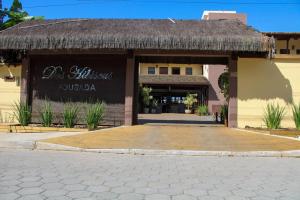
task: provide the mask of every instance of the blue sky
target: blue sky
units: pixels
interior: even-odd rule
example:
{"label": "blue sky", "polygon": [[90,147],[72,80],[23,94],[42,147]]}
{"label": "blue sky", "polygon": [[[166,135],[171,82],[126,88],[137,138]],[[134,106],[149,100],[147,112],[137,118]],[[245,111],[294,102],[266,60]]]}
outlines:
{"label": "blue sky", "polygon": [[[21,0],[24,8],[30,15],[37,16],[43,16],[47,19],[58,18],[161,18],[188,19],[200,19],[204,10],[234,10],[240,13],[246,13],[248,18],[248,24],[261,31],[288,32],[300,32],[300,0],[214,0],[48,0]],[[3,7],[10,7],[12,0],[3,0]]]}

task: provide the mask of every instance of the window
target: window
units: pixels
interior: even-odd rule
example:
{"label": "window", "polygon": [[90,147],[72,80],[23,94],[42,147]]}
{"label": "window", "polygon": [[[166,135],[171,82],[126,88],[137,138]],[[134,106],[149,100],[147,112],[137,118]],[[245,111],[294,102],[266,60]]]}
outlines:
{"label": "window", "polygon": [[296,52],[296,54],[300,55],[300,49],[297,49]]}
{"label": "window", "polygon": [[186,75],[192,75],[193,73],[192,72],[192,68],[191,67],[187,67],[186,70]]}
{"label": "window", "polygon": [[290,50],[288,49],[280,49],[280,54],[290,54]]}
{"label": "window", "polygon": [[175,75],[180,75],[180,68],[178,67],[172,67],[172,74]]}
{"label": "window", "polygon": [[159,74],[163,74],[167,75],[168,73],[168,67],[160,67],[159,70]]}
{"label": "window", "polygon": [[151,75],[155,74],[155,67],[148,67],[148,74],[150,75],[151,73]]}

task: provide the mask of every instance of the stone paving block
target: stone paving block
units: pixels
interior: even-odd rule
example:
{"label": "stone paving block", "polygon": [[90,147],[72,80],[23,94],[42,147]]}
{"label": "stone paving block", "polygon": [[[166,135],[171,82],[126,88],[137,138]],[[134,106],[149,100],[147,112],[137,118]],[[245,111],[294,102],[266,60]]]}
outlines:
{"label": "stone paving block", "polygon": [[151,188],[147,187],[139,187],[141,188],[136,188],[135,191],[135,193],[142,194],[154,194],[158,192],[158,189]]}
{"label": "stone paving block", "polygon": [[29,187],[38,187],[42,185],[43,183],[42,182],[34,181],[32,182],[24,182],[18,185],[20,187],[26,188]]}
{"label": "stone paving block", "polygon": [[144,196],[140,194],[130,193],[123,193],[125,194],[120,194],[120,197],[119,195],[118,200],[143,200],[144,198]]}
{"label": "stone paving block", "polygon": [[0,194],[0,199],[3,200],[15,200],[21,196],[15,193],[7,193],[5,194]]}
{"label": "stone paving block", "polygon": [[50,197],[46,199],[48,200],[72,200],[72,198],[65,196],[57,196],[55,197]]}
{"label": "stone paving block", "polygon": [[19,179],[18,180],[24,183],[25,182],[31,182],[38,181],[42,178],[41,177],[35,176],[31,177],[26,177]]}
{"label": "stone paving block", "polygon": [[110,187],[118,187],[124,185],[124,183],[123,182],[115,181],[107,181],[103,183],[105,184],[103,185]]}
{"label": "stone paving block", "polygon": [[1,181],[0,184],[1,188],[3,186],[16,186],[22,182],[15,180],[4,180],[6,181]]}
{"label": "stone paving block", "polygon": [[62,179],[60,182],[60,183],[65,184],[71,184],[69,185],[77,184],[81,182],[81,180],[76,178],[69,178],[67,179]]}
{"label": "stone paving block", "polygon": [[94,193],[91,197],[96,199],[99,200],[107,200],[118,199],[116,198],[120,195],[112,192],[103,192],[101,193]]}
{"label": "stone paving block", "polygon": [[21,189],[20,188],[19,186],[1,186],[0,189],[0,194],[3,194],[15,192]]}
{"label": "stone paving block", "polygon": [[39,187],[33,187],[31,188],[25,188],[21,189],[18,191],[17,192],[18,194],[23,195],[30,195],[39,194],[43,192],[45,190]]}
{"label": "stone paving block", "polygon": [[177,196],[173,196],[172,199],[173,200],[197,200],[198,198],[188,195],[175,195]]}
{"label": "stone paving block", "polygon": [[68,192],[62,189],[58,189],[56,190],[48,190],[42,193],[42,195],[43,195],[49,198],[49,197],[62,196],[66,195]]}
{"label": "stone paving block", "polygon": [[129,193],[134,191],[135,190],[131,187],[128,187],[122,186],[120,187],[115,187],[111,189],[111,193],[112,192],[119,194]]}
{"label": "stone paving block", "polygon": [[194,189],[190,189],[188,190],[184,190],[184,194],[186,194],[191,195],[196,197],[200,197],[208,195],[208,191],[204,190]]}
{"label": "stone paving block", "polygon": [[17,200],[44,200],[47,198],[44,196],[39,194],[37,195],[28,195],[22,196]]}
{"label": "stone paving block", "polygon": [[202,200],[236,200],[263,200],[268,199],[277,200],[300,200],[299,186],[300,170],[300,159],[280,158],[251,158],[170,156],[142,156],[86,153],[39,151],[0,151],[1,156],[0,163],[0,200],[44,199],[49,200],[100,200],[143,199]]}
{"label": "stone paving block", "polygon": [[73,191],[69,192],[66,196],[73,198],[83,198],[90,197],[92,193],[91,192],[82,190],[83,191]]}
{"label": "stone paving block", "polygon": [[64,188],[65,190],[70,191],[76,191],[85,190],[85,189],[87,186],[80,184],[72,184],[68,185],[65,185]]}
{"label": "stone paving block", "polygon": [[105,192],[110,190],[110,188],[106,186],[101,185],[97,186],[91,185],[93,186],[88,186],[86,189],[87,191],[99,193],[100,192]]}
{"label": "stone paving block", "polygon": [[42,188],[46,190],[53,190],[60,189],[64,187],[65,186],[61,183],[55,182],[57,183],[47,183],[40,186]]}
{"label": "stone paving block", "polygon": [[150,195],[146,195],[145,200],[171,200],[171,196],[167,195],[159,194],[152,194]]}

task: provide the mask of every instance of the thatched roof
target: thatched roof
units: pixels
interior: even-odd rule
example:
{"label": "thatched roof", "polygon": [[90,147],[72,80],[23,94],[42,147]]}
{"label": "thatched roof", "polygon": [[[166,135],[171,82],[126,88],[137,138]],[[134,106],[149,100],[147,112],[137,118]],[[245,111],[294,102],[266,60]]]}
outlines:
{"label": "thatched roof", "polygon": [[273,45],[273,41],[262,34],[238,21],[224,20],[175,20],[175,23],[170,20],[153,20],[123,19],[61,19],[57,20],[38,20],[25,22],[0,32],[0,49],[104,49],[149,49],[182,50],[201,50],[224,51],[254,51],[259,52],[268,51],[269,47]]}
{"label": "thatched roof", "polygon": [[140,75],[139,78],[139,83],[146,84],[161,84],[180,85],[209,85],[209,82],[207,78],[203,76],[194,76],[186,75],[188,76],[172,75]]}
{"label": "thatched roof", "polygon": [[274,37],[274,38],[282,40],[294,38],[292,39],[299,39],[300,37],[300,32],[265,32],[262,34],[264,34],[269,37]]}

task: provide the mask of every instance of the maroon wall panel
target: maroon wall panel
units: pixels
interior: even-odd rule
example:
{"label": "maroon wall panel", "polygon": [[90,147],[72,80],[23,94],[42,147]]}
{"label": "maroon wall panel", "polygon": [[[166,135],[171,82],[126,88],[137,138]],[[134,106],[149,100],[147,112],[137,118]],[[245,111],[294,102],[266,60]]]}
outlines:
{"label": "maroon wall panel", "polygon": [[106,104],[105,123],[118,125],[124,123],[125,84],[126,57],[122,55],[44,55],[40,56],[32,56],[30,65],[31,69],[32,96],[33,122],[39,122],[39,111],[45,99],[49,99],[52,103],[57,116],[55,121],[60,122],[62,121],[60,114],[63,108],[63,102],[70,101],[75,102],[82,107],[81,111],[82,113],[80,122],[84,124],[84,109],[83,104],[86,102],[92,102],[98,100],[104,101]]}

